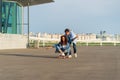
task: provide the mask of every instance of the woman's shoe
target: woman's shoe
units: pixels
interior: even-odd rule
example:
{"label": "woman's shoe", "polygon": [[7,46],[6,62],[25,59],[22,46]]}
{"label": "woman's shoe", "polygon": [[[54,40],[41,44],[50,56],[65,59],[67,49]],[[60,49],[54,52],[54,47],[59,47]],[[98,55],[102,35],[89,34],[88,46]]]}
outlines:
{"label": "woman's shoe", "polygon": [[68,58],[72,58],[71,54],[70,56],[69,54]]}

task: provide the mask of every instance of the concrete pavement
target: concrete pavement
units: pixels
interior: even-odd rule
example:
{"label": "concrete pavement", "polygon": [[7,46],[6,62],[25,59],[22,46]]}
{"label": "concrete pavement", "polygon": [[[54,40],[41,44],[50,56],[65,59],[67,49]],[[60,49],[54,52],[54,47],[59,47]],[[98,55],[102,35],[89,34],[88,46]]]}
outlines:
{"label": "concrete pavement", "polygon": [[78,58],[66,59],[59,59],[55,57],[58,55],[54,54],[54,49],[52,48],[48,48],[30,49],[26,49],[8,50],[0,50],[0,80],[120,80],[120,47],[101,47],[97,46],[99,47],[78,47]]}

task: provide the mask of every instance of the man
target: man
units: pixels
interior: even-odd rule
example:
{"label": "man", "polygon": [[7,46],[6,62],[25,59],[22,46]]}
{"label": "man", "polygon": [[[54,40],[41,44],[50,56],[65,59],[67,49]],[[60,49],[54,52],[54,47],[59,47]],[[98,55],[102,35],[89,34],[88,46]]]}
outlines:
{"label": "man", "polygon": [[[65,36],[67,37],[68,41],[69,44],[73,44],[73,49],[75,58],[77,58],[77,54],[76,43],[76,38],[78,38],[78,36],[72,31],[70,31],[67,27],[65,30]],[[72,58],[71,52],[70,50],[69,57],[70,58]]]}

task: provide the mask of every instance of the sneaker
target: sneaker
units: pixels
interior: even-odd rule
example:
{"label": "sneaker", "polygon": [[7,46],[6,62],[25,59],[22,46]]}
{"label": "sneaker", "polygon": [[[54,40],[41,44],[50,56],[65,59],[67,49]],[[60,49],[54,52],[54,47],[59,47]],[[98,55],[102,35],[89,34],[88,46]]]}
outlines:
{"label": "sneaker", "polygon": [[74,54],[75,58],[77,58],[77,53]]}
{"label": "sneaker", "polygon": [[65,54],[63,53],[60,55],[65,56]]}
{"label": "sneaker", "polygon": [[72,58],[71,54],[70,56],[69,54],[68,58]]}

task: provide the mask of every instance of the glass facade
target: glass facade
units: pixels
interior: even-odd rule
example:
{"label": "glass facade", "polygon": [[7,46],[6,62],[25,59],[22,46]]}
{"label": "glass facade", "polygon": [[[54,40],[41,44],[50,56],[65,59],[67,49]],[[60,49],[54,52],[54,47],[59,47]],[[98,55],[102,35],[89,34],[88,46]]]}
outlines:
{"label": "glass facade", "polygon": [[0,0],[0,32],[2,32],[2,0]]}
{"label": "glass facade", "polygon": [[1,33],[16,34],[22,34],[22,25],[23,27],[22,22],[23,22],[22,19],[22,9],[23,9],[21,5],[20,5],[16,2],[2,1],[2,12],[1,16],[2,14],[1,18],[2,16],[1,24],[2,24],[0,28],[1,28],[0,31],[1,29]]}

